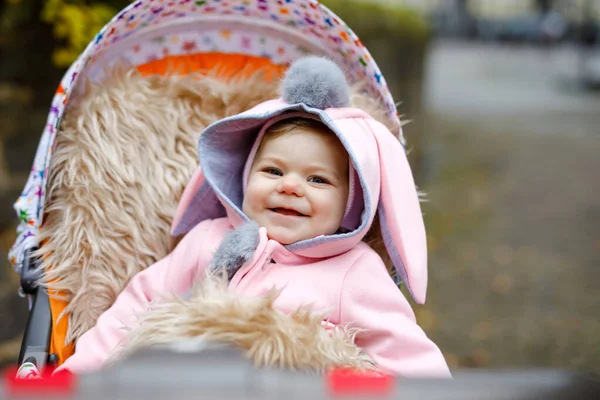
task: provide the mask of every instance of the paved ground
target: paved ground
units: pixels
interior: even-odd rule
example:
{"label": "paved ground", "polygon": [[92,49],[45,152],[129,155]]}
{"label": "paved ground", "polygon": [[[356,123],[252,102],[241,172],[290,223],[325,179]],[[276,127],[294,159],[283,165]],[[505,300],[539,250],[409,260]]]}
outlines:
{"label": "paved ground", "polygon": [[[430,201],[425,207],[430,245],[430,296],[426,306],[416,308],[420,323],[440,345],[452,365],[506,367],[549,366],[600,370],[600,325],[596,282],[600,281],[600,186],[597,175],[600,170],[600,96],[576,91],[571,80],[575,66],[571,49],[546,52],[524,48],[486,47],[445,42],[432,47],[428,65],[426,92],[427,105],[424,160],[419,183],[429,194]],[[24,321],[25,304],[16,296],[16,276],[6,267],[4,251],[12,239],[11,231],[0,238],[0,364],[16,358]],[[13,212],[3,207],[2,213]]]}
{"label": "paved ground", "polygon": [[547,52],[523,48],[495,48],[445,43],[434,45],[429,62],[426,95],[428,106],[426,156],[423,187],[430,194],[430,203],[426,206],[431,248],[431,273],[430,301],[420,314],[431,335],[437,339],[453,364],[480,366],[552,366],[600,370],[600,326],[597,282],[600,277],[600,114],[600,95],[575,90],[573,83],[574,60],[571,48]]}

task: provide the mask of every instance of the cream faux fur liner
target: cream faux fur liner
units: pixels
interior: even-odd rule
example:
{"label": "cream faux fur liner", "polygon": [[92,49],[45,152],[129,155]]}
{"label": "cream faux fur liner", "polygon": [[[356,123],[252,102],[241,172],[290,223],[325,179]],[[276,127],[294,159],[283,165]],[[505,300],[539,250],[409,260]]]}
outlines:
{"label": "cream faux fur liner", "polygon": [[308,307],[286,314],[276,309],[274,303],[281,292],[274,290],[259,298],[239,297],[227,290],[228,278],[209,274],[194,287],[193,293],[189,298],[177,297],[167,297],[156,303],[152,303],[149,311],[139,315],[138,325],[129,332],[120,346],[109,358],[109,365],[145,347],[188,341],[192,339],[196,349],[217,344],[228,345],[238,349],[258,367],[275,367],[293,370],[321,373],[332,367],[341,367],[362,370],[378,371],[373,361],[353,343],[358,330],[335,327],[329,332],[321,327],[321,323],[327,316],[323,313],[312,312]]}
{"label": "cream faux fur liner", "polygon": [[[135,70],[115,68],[101,84],[87,84],[83,95],[74,104],[70,104],[58,130],[49,173],[44,221],[40,231],[42,266],[50,295],[70,301],[62,316],[69,315],[66,343],[74,342],[94,325],[98,317],[111,306],[117,296],[135,274],[169,254],[169,231],[178,201],[197,164],[196,148],[198,136],[207,125],[221,118],[240,113],[263,101],[278,97],[279,81],[265,82],[263,71],[258,71],[247,78],[223,82],[211,75],[157,76],[144,77]],[[364,109],[392,129],[397,125],[387,119],[384,109],[376,101],[361,94],[360,88],[353,88],[352,105]],[[375,226],[367,240],[387,260],[387,254]]]}

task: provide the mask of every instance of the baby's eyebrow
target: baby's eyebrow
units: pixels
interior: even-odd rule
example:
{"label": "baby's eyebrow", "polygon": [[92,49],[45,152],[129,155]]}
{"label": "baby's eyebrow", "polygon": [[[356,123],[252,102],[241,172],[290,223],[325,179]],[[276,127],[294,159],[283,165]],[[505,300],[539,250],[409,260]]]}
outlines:
{"label": "baby's eyebrow", "polygon": [[257,157],[256,161],[259,162],[269,161],[272,162],[280,163],[284,162],[284,159],[280,157],[276,156],[266,155],[268,156],[263,156]]}
{"label": "baby's eyebrow", "polygon": [[282,158],[270,156],[260,156],[255,158],[252,164],[252,168],[253,168],[261,164],[268,163],[272,163],[277,165],[281,165],[284,162]]}

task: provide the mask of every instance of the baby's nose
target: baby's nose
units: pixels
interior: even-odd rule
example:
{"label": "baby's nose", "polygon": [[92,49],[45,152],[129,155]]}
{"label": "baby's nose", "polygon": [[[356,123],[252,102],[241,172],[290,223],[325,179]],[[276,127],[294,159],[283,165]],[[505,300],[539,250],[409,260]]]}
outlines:
{"label": "baby's nose", "polygon": [[304,196],[304,189],[302,183],[297,177],[291,176],[285,176],[281,181],[278,187],[278,192],[285,194],[299,196]]}

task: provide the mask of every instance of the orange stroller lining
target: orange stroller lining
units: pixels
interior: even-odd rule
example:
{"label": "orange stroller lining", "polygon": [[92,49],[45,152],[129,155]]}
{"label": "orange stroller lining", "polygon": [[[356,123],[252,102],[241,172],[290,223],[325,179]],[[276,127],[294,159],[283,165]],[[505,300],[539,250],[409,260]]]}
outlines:
{"label": "orange stroller lining", "polygon": [[[216,71],[217,77],[226,80],[236,77],[244,77],[260,69],[265,70],[265,79],[269,81],[281,77],[288,66],[274,64],[269,58],[237,54],[211,53],[200,53],[190,55],[170,56],[143,64],[136,67],[139,72],[144,75],[160,75],[183,74],[194,72],[207,73],[214,70],[214,66],[219,66]],[[60,320],[57,319],[68,303],[51,297],[50,304],[52,319],[52,328],[50,344],[50,352],[58,355],[58,366],[74,353],[74,344],[65,345],[66,334],[68,327],[68,318],[64,317]]]}
{"label": "orange stroller lining", "polygon": [[144,75],[150,75],[155,74],[160,75],[183,74],[194,72],[206,72],[213,71],[217,65],[218,67],[216,71],[219,78],[228,79],[235,77],[244,77],[260,69],[265,70],[265,78],[269,80],[278,78],[282,75],[287,66],[273,64],[271,60],[265,57],[261,57],[238,54],[208,53],[201,53],[189,55],[169,56],[161,59],[137,66],[137,70]]}

